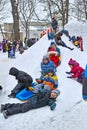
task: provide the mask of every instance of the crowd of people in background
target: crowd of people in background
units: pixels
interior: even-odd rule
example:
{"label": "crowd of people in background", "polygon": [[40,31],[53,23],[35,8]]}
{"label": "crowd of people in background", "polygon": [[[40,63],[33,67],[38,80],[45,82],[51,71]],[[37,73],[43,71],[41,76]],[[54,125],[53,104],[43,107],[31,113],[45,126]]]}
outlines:
{"label": "crowd of people in background", "polygon": [[4,41],[0,42],[0,51],[4,51],[2,52],[5,53],[7,52],[8,54],[8,58],[15,58],[15,53],[18,52],[21,54],[23,54],[23,52],[33,45],[38,39],[33,39],[35,38],[29,39],[28,40],[25,36],[24,42],[21,40],[17,41],[15,40],[11,41],[7,40],[9,39],[3,38],[3,40]]}

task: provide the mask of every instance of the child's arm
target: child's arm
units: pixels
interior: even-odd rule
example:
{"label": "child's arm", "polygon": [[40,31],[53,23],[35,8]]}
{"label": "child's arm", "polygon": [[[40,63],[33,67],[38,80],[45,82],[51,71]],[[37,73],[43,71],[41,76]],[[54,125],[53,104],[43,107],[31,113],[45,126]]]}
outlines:
{"label": "child's arm", "polygon": [[54,99],[50,99],[48,105],[49,107],[50,105],[50,109],[53,110],[55,109],[56,105],[55,101],[57,100]]}

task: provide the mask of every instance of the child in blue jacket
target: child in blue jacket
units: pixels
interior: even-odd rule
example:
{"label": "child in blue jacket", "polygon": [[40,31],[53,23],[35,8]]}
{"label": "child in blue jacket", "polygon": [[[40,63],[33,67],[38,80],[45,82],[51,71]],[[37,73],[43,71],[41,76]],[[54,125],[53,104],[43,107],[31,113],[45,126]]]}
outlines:
{"label": "child in blue jacket", "polygon": [[53,69],[54,71],[55,72],[56,72],[56,68],[55,64],[51,61],[50,60],[48,55],[47,55],[43,56],[43,58],[41,64],[41,72],[43,76],[46,75],[49,69]]}

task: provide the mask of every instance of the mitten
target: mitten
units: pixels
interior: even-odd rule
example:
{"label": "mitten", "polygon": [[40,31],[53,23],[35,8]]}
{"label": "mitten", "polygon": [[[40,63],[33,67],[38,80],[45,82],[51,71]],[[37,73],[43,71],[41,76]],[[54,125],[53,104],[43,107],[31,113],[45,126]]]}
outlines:
{"label": "mitten", "polygon": [[52,105],[50,105],[50,109],[53,110],[55,109],[56,105],[56,103],[52,103]]}
{"label": "mitten", "polygon": [[67,76],[67,78],[73,78],[71,76]]}
{"label": "mitten", "polygon": [[33,91],[35,89],[31,86],[30,86],[27,88],[31,91]]}
{"label": "mitten", "polygon": [[70,74],[70,72],[66,72],[66,74]]}
{"label": "mitten", "polygon": [[42,83],[43,81],[42,80],[37,78],[38,79],[34,79],[39,83]]}

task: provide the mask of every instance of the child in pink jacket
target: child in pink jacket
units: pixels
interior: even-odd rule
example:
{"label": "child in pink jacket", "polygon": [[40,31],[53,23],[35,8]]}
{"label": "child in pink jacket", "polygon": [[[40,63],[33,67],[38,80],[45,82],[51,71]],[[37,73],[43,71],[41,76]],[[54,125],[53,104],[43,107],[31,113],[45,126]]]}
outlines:
{"label": "child in pink jacket", "polygon": [[71,75],[66,77],[68,78],[72,78],[77,79],[78,82],[82,83],[83,81],[84,73],[84,69],[80,66],[78,62],[77,62],[71,58],[68,63],[68,65],[69,65],[71,69],[70,72],[65,72],[68,74],[69,74]]}

